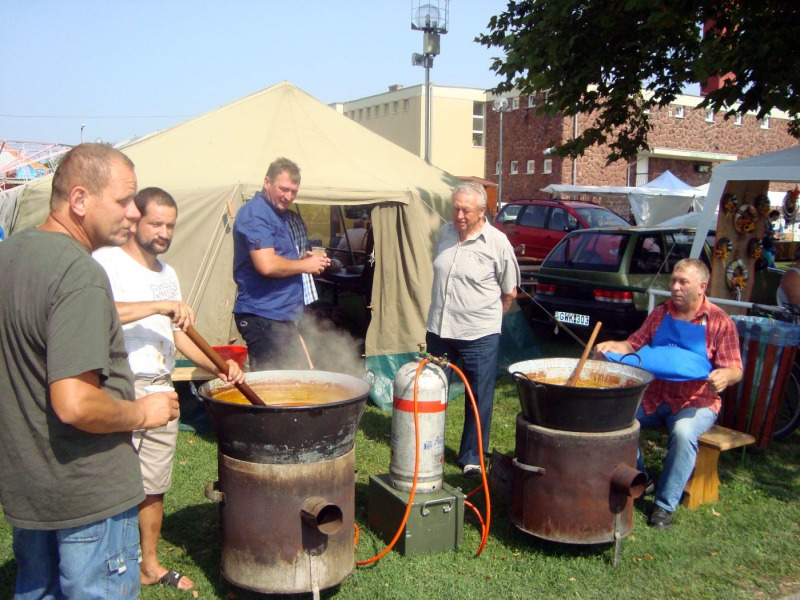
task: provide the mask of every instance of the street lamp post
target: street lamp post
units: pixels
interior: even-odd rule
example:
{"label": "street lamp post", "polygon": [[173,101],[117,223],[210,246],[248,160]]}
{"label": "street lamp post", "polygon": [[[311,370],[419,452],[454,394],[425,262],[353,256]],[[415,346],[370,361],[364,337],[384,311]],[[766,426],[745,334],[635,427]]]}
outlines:
{"label": "street lamp post", "polygon": [[85,124],[82,124],[80,128],[80,143],[83,143],[83,133],[86,126]]}
{"label": "street lamp post", "polygon": [[449,0],[441,0],[424,4],[417,1],[416,6],[412,5],[412,21],[411,26],[412,30],[423,30],[423,54],[412,53],[412,65],[417,66],[423,66],[425,70],[425,141],[424,160],[430,165],[431,141],[431,115],[432,107],[430,77],[430,70],[433,65],[433,60],[440,52],[440,34],[447,33],[449,14]]}
{"label": "street lamp post", "polygon": [[507,98],[501,97],[494,100],[493,105],[494,110],[499,113],[499,132],[498,183],[497,211],[499,211],[502,207],[502,187],[503,165],[503,115],[508,109],[509,104]]}

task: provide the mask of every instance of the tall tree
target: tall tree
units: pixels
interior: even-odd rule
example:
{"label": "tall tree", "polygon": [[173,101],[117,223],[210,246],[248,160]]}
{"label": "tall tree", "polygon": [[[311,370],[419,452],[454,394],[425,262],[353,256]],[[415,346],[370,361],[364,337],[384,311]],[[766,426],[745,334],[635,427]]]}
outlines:
{"label": "tall tree", "polygon": [[[608,162],[635,156],[639,150],[647,148],[648,109],[669,105],[688,85],[706,82],[710,76],[734,74],[722,87],[706,95],[699,108],[709,108],[729,119],[736,114],[754,111],[760,119],[775,107],[793,116],[788,129],[792,136],[800,138],[800,0],[510,0],[506,10],[489,21],[489,32],[476,38],[481,44],[500,49],[505,56],[495,59],[491,69],[505,79],[493,90],[499,94],[516,88],[523,94],[548,91],[547,99],[538,110],[553,114],[592,114],[596,119],[577,139],[567,141],[555,151],[562,156],[579,156],[591,145],[609,144]],[[703,25],[713,22],[713,27],[703,36]]]}

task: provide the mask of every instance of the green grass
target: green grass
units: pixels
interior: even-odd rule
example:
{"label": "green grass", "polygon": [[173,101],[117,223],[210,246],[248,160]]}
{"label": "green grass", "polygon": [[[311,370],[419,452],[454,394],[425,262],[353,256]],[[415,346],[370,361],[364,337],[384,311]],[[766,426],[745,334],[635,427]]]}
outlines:
{"label": "green grass", "polygon": [[[475,558],[480,536],[471,517],[466,521],[463,545],[456,551],[426,556],[403,557],[393,551],[374,566],[359,568],[337,588],[323,592],[324,598],[533,598],[667,598],[781,598],[800,591],[800,440],[797,433],[784,442],[773,442],[768,449],[724,452],[720,464],[720,501],[691,511],[679,507],[676,523],[669,531],[655,531],[646,526],[646,502],[636,502],[634,531],[622,541],[620,565],[613,567],[614,544],[575,546],[542,541],[517,530],[507,517],[509,499],[494,492],[491,534],[482,556]],[[164,565],[187,572],[194,580],[199,598],[252,599],[265,597],[230,586],[219,574],[218,507],[204,497],[203,486],[216,480],[216,446],[212,436],[180,432],[173,486],[167,497],[161,556]],[[356,440],[356,519],[361,531],[355,559],[364,560],[383,550],[383,544],[367,527],[367,486],[370,475],[388,472],[390,415],[370,406],[366,409]],[[512,382],[505,376],[498,381],[490,447],[513,455],[518,398]],[[468,492],[475,484],[463,478],[455,463],[463,413],[463,401],[457,398],[447,410],[445,481]],[[11,548],[11,529],[5,522],[0,528],[0,600],[12,597],[15,568]],[[664,437],[645,431],[641,441],[648,464],[657,475],[663,455]],[[190,595],[160,586],[143,588],[143,599],[190,597]],[[574,348],[558,355],[576,354]]]}

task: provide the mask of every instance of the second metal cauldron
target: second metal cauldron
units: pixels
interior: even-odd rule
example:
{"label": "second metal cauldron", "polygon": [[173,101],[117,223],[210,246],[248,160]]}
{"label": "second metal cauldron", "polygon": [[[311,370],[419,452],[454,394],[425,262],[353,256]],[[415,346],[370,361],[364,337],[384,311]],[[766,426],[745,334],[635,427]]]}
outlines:
{"label": "second metal cauldron", "polygon": [[606,387],[568,387],[563,384],[578,363],[578,359],[562,358],[550,358],[525,361],[512,364],[507,369],[516,381],[522,413],[526,420],[533,424],[557,430],[583,432],[608,432],[626,428],[631,426],[645,390],[654,377],[650,372],[640,368],[606,361],[587,360],[579,379],[600,381]]}

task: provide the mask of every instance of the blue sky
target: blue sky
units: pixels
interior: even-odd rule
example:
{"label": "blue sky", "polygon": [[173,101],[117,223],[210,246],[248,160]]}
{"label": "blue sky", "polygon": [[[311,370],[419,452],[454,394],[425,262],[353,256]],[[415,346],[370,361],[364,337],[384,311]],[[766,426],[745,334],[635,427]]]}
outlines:
{"label": "blue sky", "polygon": [[[411,54],[422,50],[422,32],[410,30],[412,8],[419,0],[231,0],[224,2],[205,0],[1,0],[0,5],[0,37],[3,41],[4,72],[0,105],[0,139],[78,144],[84,123],[83,141],[101,140],[114,143],[168,127],[285,80],[289,81],[325,103],[344,101],[383,92],[390,84],[416,85],[424,82],[424,68],[411,66]],[[439,85],[490,88],[499,82],[489,67],[496,52],[472,42],[476,35],[485,31],[490,18],[506,8],[506,0],[451,0],[449,30],[441,39],[441,51],[431,71],[431,81]]]}

